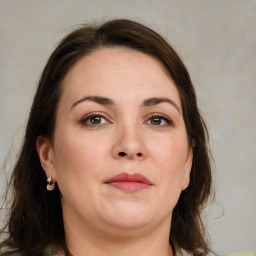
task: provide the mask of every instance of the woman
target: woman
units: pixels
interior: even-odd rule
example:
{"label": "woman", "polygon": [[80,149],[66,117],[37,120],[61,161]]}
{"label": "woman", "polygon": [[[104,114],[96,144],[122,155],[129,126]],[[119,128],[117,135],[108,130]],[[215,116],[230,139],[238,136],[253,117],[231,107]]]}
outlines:
{"label": "woman", "polygon": [[129,20],[114,20],[99,26],[85,26],[78,29],[62,40],[50,57],[43,71],[30,113],[23,145],[12,176],[11,183],[14,195],[9,219],[6,226],[8,237],[0,244],[5,256],[15,252],[27,255],[180,255],[205,255],[210,251],[205,236],[205,231],[200,215],[211,192],[211,173],[207,143],[207,130],[197,108],[196,96],[187,70],[174,50],[163,38],[149,28]]}

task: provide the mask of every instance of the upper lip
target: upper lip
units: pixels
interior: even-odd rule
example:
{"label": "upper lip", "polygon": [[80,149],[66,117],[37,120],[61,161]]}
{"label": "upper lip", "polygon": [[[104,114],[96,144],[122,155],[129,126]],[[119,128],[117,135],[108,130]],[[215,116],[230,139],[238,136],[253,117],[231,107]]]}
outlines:
{"label": "upper lip", "polygon": [[106,183],[123,182],[139,182],[144,183],[150,185],[152,185],[152,181],[151,183],[144,175],[137,173],[130,174],[126,173],[121,173],[112,177],[105,182]]}

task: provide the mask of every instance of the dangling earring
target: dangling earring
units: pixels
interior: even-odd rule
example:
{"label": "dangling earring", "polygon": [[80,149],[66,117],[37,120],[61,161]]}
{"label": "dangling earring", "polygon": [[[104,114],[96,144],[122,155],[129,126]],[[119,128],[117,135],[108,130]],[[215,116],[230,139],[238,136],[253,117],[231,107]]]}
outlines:
{"label": "dangling earring", "polygon": [[47,190],[50,191],[54,190],[55,186],[55,183],[53,183],[52,176],[49,176],[47,179]]}

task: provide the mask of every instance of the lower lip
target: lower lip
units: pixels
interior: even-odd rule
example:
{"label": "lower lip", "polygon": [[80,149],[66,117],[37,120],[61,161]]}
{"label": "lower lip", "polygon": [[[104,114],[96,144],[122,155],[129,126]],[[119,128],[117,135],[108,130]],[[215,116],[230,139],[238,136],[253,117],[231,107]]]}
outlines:
{"label": "lower lip", "polygon": [[145,183],[137,182],[131,182],[119,181],[121,182],[117,182],[107,183],[107,184],[121,190],[125,192],[136,192],[150,187],[150,185]]}

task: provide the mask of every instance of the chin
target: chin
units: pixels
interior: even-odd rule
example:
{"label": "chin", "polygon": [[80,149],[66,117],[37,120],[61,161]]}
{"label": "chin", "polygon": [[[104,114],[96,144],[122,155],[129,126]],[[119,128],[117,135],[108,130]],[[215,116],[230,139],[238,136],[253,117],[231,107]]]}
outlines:
{"label": "chin", "polygon": [[140,228],[145,226],[153,221],[153,217],[152,210],[149,209],[143,205],[141,205],[138,203],[127,203],[121,207],[120,207],[113,209],[108,213],[108,217],[110,218],[106,218],[107,214],[106,210],[104,216],[105,220],[109,222],[109,224],[115,226],[119,228],[131,229],[135,229]]}

